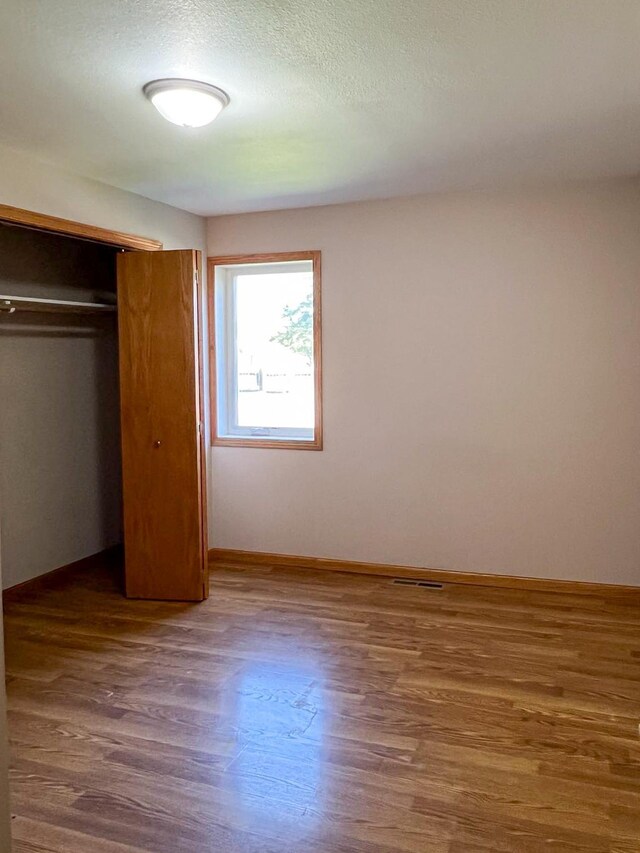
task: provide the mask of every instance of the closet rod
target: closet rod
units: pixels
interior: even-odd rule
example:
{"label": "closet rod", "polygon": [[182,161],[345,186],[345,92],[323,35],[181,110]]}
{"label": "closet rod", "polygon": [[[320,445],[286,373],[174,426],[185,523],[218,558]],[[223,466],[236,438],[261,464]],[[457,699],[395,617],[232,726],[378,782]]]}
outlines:
{"label": "closet rod", "polygon": [[13,313],[17,311],[44,312],[71,313],[111,313],[117,311],[117,304],[72,301],[41,298],[0,295],[0,312],[7,313]]}

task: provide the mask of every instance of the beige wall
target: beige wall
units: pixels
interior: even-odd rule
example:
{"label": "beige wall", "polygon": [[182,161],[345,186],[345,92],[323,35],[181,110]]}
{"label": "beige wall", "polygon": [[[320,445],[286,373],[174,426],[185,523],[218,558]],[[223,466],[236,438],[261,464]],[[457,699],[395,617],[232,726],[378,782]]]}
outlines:
{"label": "beige wall", "polygon": [[205,248],[205,223],[201,217],[92,180],[69,173],[28,157],[20,152],[0,145],[0,204],[5,204],[161,240],[166,249],[187,248]]}
{"label": "beige wall", "polygon": [[11,845],[10,840],[10,797],[8,775],[8,748],[6,722],[5,673],[2,627],[2,615],[0,607],[0,852],[9,853]]}
{"label": "beige wall", "polygon": [[211,459],[214,546],[499,573],[640,585],[640,184],[628,181],[507,194],[462,194],[215,218],[208,223],[208,254],[316,249],[323,251],[325,449],[322,453],[215,448]]}
{"label": "beige wall", "polygon": [[[11,847],[10,832],[10,798],[8,774],[8,745],[6,719],[5,665],[4,654],[4,640],[2,602],[0,597],[0,849],[1,853],[9,853]],[[0,559],[0,589],[2,586],[2,567]]]}

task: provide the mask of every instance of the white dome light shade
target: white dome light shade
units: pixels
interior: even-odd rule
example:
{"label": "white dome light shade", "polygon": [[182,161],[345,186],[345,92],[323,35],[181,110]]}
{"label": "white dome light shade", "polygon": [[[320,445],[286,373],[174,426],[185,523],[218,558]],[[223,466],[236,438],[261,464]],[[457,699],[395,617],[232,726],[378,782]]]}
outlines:
{"label": "white dome light shade", "polygon": [[172,78],[151,81],[144,86],[143,92],[165,119],[177,125],[185,127],[201,127],[212,122],[229,102],[229,96],[222,90],[210,84],[191,80]]}

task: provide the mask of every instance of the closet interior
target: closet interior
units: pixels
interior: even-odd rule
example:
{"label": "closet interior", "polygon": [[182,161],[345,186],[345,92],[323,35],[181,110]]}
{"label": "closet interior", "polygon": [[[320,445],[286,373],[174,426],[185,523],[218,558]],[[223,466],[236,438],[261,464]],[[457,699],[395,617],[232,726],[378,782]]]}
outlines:
{"label": "closet interior", "polygon": [[[15,586],[124,543],[124,590],[133,597],[198,600],[206,597],[206,550],[203,447],[201,417],[199,285],[196,252],[126,252],[116,246],[0,223],[0,552],[4,589]],[[175,405],[182,411],[181,423],[163,421],[163,412]],[[174,511],[184,522],[168,531],[161,514]],[[167,307],[173,301],[189,312],[174,324]],[[175,471],[180,470],[188,497],[181,499]],[[123,500],[123,445],[127,459]]]}

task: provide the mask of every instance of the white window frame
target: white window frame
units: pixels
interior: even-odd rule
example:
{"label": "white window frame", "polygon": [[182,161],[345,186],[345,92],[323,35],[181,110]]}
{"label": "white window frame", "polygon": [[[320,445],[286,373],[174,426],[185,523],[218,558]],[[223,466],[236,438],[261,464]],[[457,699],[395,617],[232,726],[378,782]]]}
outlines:
{"label": "white window frame", "polygon": [[[213,360],[211,367],[214,377],[212,400],[214,415],[213,443],[221,445],[283,447],[301,449],[322,449],[320,375],[320,315],[315,313],[320,311],[319,264],[319,252],[308,252],[297,257],[285,256],[269,256],[269,260],[261,260],[261,256],[233,259],[210,259],[210,280],[213,293],[212,306]],[[314,304],[314,351],[313,366],[315,393],[314,398],[316,413],[314,428],[244,426],[238,425],[237,402],[238,398],[236,357],[237,353],[236,336],[237,322],[235,281],[239,275],[258,275],[312,271]]]}

